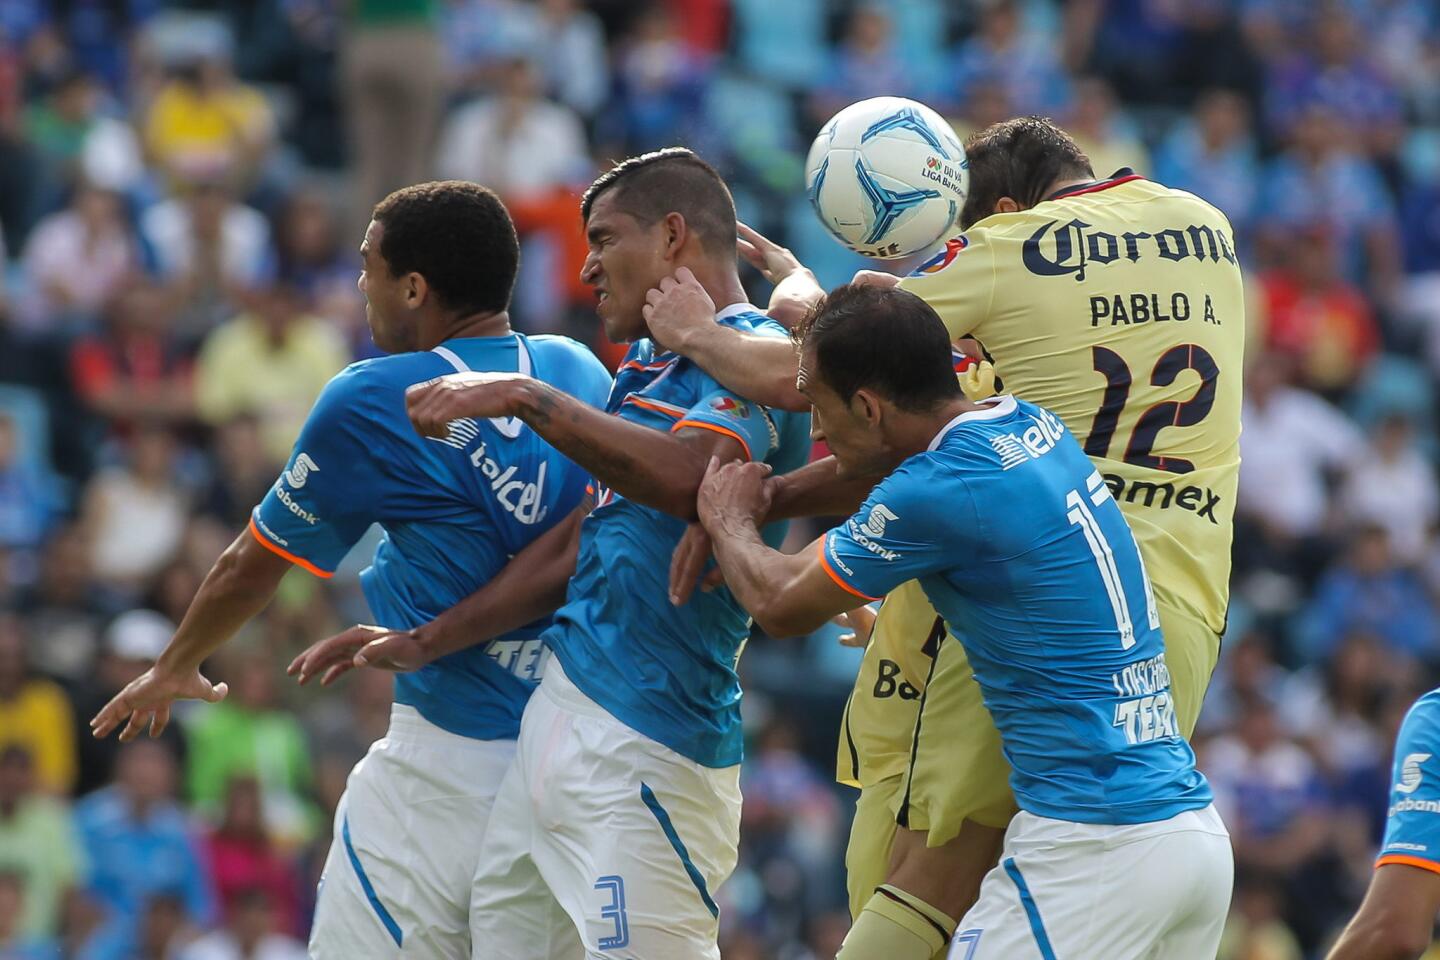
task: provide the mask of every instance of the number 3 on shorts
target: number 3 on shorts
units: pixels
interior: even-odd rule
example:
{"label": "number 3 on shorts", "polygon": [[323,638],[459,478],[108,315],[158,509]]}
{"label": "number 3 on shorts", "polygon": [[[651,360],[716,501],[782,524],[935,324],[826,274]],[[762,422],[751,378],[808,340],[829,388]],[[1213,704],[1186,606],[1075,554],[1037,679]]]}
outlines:
{"label": "number 3 on shorts", "polygon": [[623,878],[614,875],[600,877],[594,885],[595,890],[609,893],[610,897],[608,904],[601,908],[600,917],[613,923],[615,928],[615,934],[599,938],[598,945],[599,950],[611,950],[625,947],[629,944],[628,921],[626,910]]}

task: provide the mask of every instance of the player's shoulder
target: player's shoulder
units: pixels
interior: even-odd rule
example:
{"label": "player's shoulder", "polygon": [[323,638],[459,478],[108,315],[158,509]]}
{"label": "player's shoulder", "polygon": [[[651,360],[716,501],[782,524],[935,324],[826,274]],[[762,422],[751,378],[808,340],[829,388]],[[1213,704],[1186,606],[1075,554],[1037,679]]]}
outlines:
{"label": "player's shoulder", "polygon": [[403,394],[409,386],[440,376],[453,370],[442,358],[427,352],[410,352],[360,360],[347,365],[327,383],[316,403],[312,417],[336,418],[342,416],[362,416],[371,420],[387,411],[403,417]]}
{"label": "player's shoulder", "polygon": [[591,349],[578,341],[562,335],[544,334],[524,337],[535,357],[541,378],[595,406],[603,405],[614,381],[610,372]]}
{"label": "player's shoulder", "polygon": [[1407,712],[1401,727],[1401,739],[1420,737],[1425,739],[1440,752],[1440,687],[1428,692],[1417,699]]}
{"label": "player's shoulder", "polygon": [[789,337],[789,331],[781,324],[767,315],[760,309],[749,303],[731,305],[717,312],[715,320],[718,324],[744,332],[770,336]]}

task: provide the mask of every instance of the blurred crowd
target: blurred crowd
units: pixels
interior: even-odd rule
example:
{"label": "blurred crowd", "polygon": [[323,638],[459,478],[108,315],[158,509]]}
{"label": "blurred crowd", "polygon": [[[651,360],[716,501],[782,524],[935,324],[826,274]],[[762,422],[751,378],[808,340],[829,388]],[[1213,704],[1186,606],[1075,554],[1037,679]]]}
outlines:
{"label": "blurred crowd", "polygon": [[[124,745],[88,737],[88,718],[162,649],[205,573],[276,475],[319,388],[349,361],[371,355],[355,253],[372,204],[392,188],[435,177],[472,179],[497,189],[517,220],[523,257],[513,316],[523,330],[569,332],[612,361],[582,285],[578,194],[609,161],[676,142],[695,147],[731,181],[743,219],[790,246],[829,286],[867,264],[837,246],[811,214],[801,183],[804,152],[823,119],[845,103],[882,93],[915,96],[941,109],[963,134],[1018,113],[1050,114],[1075,133],[1101,177],[1122,166],[1211,199],[1231,218],[1249,275],[1250,340],[1232,605],[1223,658],[1195,742],[1236,842],[1238,878],[1225,960],[1300,960],[1317,955],[1362,892],[1384,821],[1392,737],[1408,703],[1440,678],[1440,493],[1436,484],[1436,387],[1440,369],[1440,8],[1428,0],[663,0],[3,0],[0,24],[0,960],[281,960],[302,955],[317,874],[346,773],[388,723],[389,676],[362,670],[329,691],[297,690],[282,674],[296,650],[366,614],[355,580],[372,540],[327,584],[292,572],[274,605],[208,667],[232,687],[225,703],[182,711],[161,738]],[[740,868],[720,893],[726,960],[830,958],[844,934],[843,853],[853,794],[831,782],[836,724],[857,657],[827,633],[802,642],[755,639],[744,659],[749,737]]]}

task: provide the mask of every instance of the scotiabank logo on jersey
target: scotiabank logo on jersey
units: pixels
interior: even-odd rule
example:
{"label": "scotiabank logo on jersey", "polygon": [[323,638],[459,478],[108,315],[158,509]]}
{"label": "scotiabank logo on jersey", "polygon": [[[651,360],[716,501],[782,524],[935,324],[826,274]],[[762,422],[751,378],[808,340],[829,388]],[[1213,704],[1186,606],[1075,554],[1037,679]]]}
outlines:
{"label": "scotiabank logo on jersey", "polygon": [[1096,230],[1078,218],[1062,223],[1052,220],[1040,226],[1022,245],[1022,261],[1027,271],[1039,276],[1073,276],[1076,281],[1083,281],[1090,266],[1105,266],[1120,260],[1131,263],[1153,258],[1178,262],[1193,258],[1198,262],[1227,263],[1233,267],[1237,265],[1232,243],[1223,231],[1204,225],[1191,225],[1169,228],[1152,233],[1143,231],[1125,232],[1118,235]]}
{"label": "scotiabank logo on jersey", "polygon": [[912,272],[911,276],[920,276],[938,273],[950,265],[960,253],[969,245],[969,240],[962,234],[947,241],[944,248]]}

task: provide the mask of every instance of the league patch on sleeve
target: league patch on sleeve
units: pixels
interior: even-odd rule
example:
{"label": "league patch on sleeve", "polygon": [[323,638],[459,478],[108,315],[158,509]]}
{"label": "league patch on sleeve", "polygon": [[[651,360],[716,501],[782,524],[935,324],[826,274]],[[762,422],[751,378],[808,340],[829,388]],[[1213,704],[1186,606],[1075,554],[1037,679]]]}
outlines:
{"label": "league patch on sleeve", "polygon": [[962,234],[947,241],[944,248],[914,270],[910,275],[915,276],[931,275],[940,272],[950,265],[955,259],[969,244],[968,238]]}

